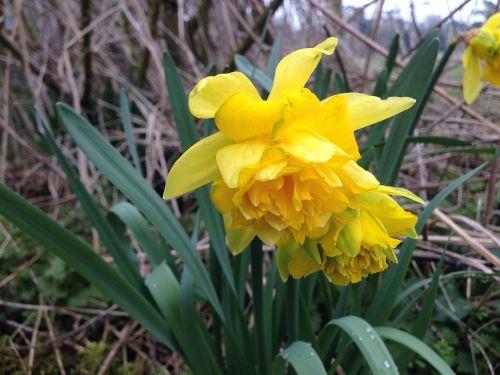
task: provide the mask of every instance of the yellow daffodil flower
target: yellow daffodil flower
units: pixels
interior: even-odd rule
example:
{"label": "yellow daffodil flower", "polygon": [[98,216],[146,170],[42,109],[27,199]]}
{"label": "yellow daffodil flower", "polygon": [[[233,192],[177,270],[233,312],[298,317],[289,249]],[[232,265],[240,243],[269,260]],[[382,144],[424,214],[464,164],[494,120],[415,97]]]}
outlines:
{"label": "yellow daffodil flower", "polygon": [[[481,89],[481,80],[488,82],[495,86],[500,87],[500,13],[496,13],[488,19],[481,28],[472,30],[466,35],[468,45],[463,56],[463,66],[464,70],[463,83],[463,91],[464,99],[467,104],[472,104],[480,93]],[[484,61],[484,68],[480,62]]]}
{"label": "yellow daffodil flower", "polygon": [[[256,235],[265,243],[290,248],[303,248],[317,265],[322,263],[320,251],[324,253],[323,244],[334,237],[346,234],[346,229],[341,234],[338,223],[362,219],[353,217],[352,212],[359,211],[361,196],[379,188],[379,183],[373,175],[355,164],[360,157],[354,131],[391,117],[411,107],[415,99],[394,97],[383,100],[376,97],[355,93],[339,94],[321,101],[304,86],[323,55],[332,55],[337,43],[337,38],[328,38],[317,46],[298,50],[282,58],[276,69],[274,84],[267,100],[263,100],[249,79],[239,71],[203,78],[189,94],[189,107],[193,115],[199,118],[213,118],[220,132],[201,140],[184,153],[173,166],[168,176],[164,194],[165,199],[177,196],[213,181],[211,196],[216,206],[223,215],[229,247],[233,253],[240,253]],[[342,228],[354,225],[345,223]]]}
{"label": "yellow daffodil flower", "polygon": [[357,212],[349,212],[343,217],[336,218],[331,226],[329,235],[318,240],[319,246],[315,248],[301,246],[296,243],[278,247],[277,260],[278,268],[283,281],[290,275],[296,279],[321,270],[331,282],[338,285],[345,285],[359,282],[368,275],[383,271],[388,267],[387,260],[397,263],[397,258],[393,250],[401,241],[395,237],[406,237],[417,238],[414,228],[417,218],[409,212],[402,209],[399,205],[390,195],[397,195],[406,197],[420,203],[424,203],[421,199],[409,191],[385,186],[378,186],[375,190],[359,195],[359,206]]}

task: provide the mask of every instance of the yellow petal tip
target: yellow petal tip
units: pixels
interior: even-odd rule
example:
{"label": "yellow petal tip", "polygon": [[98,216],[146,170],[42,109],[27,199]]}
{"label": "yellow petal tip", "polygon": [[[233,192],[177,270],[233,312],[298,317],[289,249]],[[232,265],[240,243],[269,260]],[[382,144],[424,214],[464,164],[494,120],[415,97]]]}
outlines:
{"label": "yellow petal tip", "polygon": [[329,37],[315,47],[314,48],[319,50],[323,53],[327,55],[332,55],[338,43],[338,39],[334,37]]}

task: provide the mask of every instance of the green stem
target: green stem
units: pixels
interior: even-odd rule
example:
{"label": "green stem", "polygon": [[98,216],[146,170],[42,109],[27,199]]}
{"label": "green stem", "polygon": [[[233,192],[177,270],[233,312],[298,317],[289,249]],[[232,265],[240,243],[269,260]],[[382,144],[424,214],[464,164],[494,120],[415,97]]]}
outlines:
{"label": "green stem", "polygon": [[299,280],[289,279],[287,282],[287,318],[288,338],[289,344],[299,339],[299,286]]}
{"label": "green stem", "polygon": [[266,340],[264,320],[263,287],[263,271],[262,273],[263,259],[262,242],[257,238],[252,241],[251,248],[251,273],[253,308],[258,346],[259,374],[266,375],[270,373],[270,342]]}

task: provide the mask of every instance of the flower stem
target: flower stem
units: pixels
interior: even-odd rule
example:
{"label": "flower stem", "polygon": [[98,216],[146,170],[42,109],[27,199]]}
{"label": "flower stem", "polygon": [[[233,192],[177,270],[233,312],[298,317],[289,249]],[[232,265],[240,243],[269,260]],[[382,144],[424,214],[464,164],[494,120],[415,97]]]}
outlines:
{"label": "flower stem", "polygon": [[[266,375],[270,373],[270,343],[266,338],[264,327],[263,281],[263,274],[262,270],[263,262],[262,242],[256,238],[252,241],[251,248],[251,273],[253,308],[258,346],[259,374]],[[267,301],[267,303],[271,303],[271,301]]]}
{"label": "flower stem", "polygon": [[289,279],[287,282],[287,320],[288,338],[289,344],[299,339],[299,291],[300,289],[299,280]]}

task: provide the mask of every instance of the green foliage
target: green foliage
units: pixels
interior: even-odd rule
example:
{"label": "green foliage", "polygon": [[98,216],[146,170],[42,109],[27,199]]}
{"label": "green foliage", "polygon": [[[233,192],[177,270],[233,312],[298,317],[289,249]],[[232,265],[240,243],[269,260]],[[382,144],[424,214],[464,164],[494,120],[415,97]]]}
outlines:
{"label": "green foliage", "polygon": [[81,372],[84,374],[95,374],[99,369],[103,361],[106,354],[107,346],[104,342],[96,342],[88,341],[83,349],[79,354],[80,359],[79,370]]}
{"label": "green foliage", "polygon": [[[443,374],[452,374],[451,365],[465,373],[487,369],[482,364],[467,368],[467,349],[473,357],[482,355],[479,345],[495,352],[500,351],[494,338],[500,333],[494,324],[485,324],[491,313],[498,313],[498,308],[487,304],[477,307],[477,301],[464,297],[463,285],[443,281],[455,280],[465,275],[447,274],[444,265],[427,280],[416,280],[408,271],[416,240],[406,240],[400,249],[400,262],[382,277],[372,277],[359,284],[343,288],[333,286],[317,275],[284,284],[280,281],[275,259],[263,255],[259,241],[237,257],[230,257],[226,247],[221,217],[212,205],[207,185],[195,192],[197,206],[193,214],[183,220],[191,224],[191,236],[165,203],[143,178],[126,96],[120,94],[120,113],[133,166],[86,120],[65,104],[57,104],[58,116],[77,146],[121,195],[122,202],[107,210],[102,209],[84,187],[73,168],[60,149],[46,121],[44,137],[51,151],[57,158],[86,216],[98,233],[113,262],[109,264],[87,244],[89,226],[82,217],[68,230],[4,185],[0,185],[0,214],[27,234],[19,237],[25,249],[32,246],[33,239],[58,258],[44,257],[37,270],[40,291],[55,304],[87,304],[92,296],[104,296],[120,306],[186,363],[186,373],[209,374],[276,374],[280,373],[325,374],[339,364],[350,374],[362,373],[397,374],[398,370],[430,372],[431,367]],[[450,139],[413,137],[414,129],[449,55],[445,54],[434,70],[439,42],[431,36],[418,50],[390,87],[389,82],[399,47],[399,39],[395,38],[374,91],[381,96],[412,96],[419,100],[413,109],[371,128],[363,156],[363,164],[368,165],[373,159],[381,182],[395,183],[409,142],[417,142],[469,147]],[[199,139],[195,122],[189,111],[183,85],[172,59],[165,53],[163,60],[167,89],[182,146],[185,150]],[[420,215],[416,232],[421,232],[435,208],[444,203],[451,193],[489,165],[498,155],[498,151],[493,157],[461,176],[435,196]],[[78,355],[77,369],[82,373],[96,373],[111,347],[106,341],[89,341]],[[258,69],[243,56],[235,56],[236,65],[261,85],[265,91],[270,91],[281,38],[276,38],[267,70]],[[337,93],[348,87],[338,74],[319,65],[314,89],[320,97],[327,96],[333,75]],[[470,348],[451,326],[447,300],[453,299],[453,316],[480,327]],[[151,270],[145,279],[138,273],[136,256],[125,233],[127,227],[146,256]],[[24,276],[17,278],[15,287],[28,302],[37,298],[37,290],[23,284],[31,281]],[[38,249],[35,244],[29,253],[9,254],[0,269],[4,273]],[[202,225],[210,235],[209,255],[201,255],[195,247]],[[120,365],[114,362],[111,370],[122,375],[141,372],[140,365]],[[0,359],[8,370],[13,366],[10,355]],[[171,257],[166,241],[182,262],[182,267]],[[432,335],[427,328],[431,325],[440,328],[441,336]],[[211,322],[207,325],[200,311],[208,309]],[[251,300],[246,290],[250,267],[251,271]],[[444,283],[445,296],[440,293],[440,282]],[[4,335],[0,347],[8,346]],[[420,315],[414,307],[417,303],[421,306]],[[310,254],[317,254],[317,249],[309,248]],[[99,288],[99,295],[88,285]]]}

